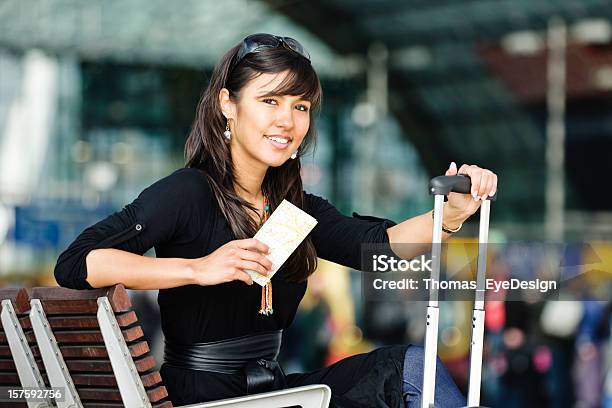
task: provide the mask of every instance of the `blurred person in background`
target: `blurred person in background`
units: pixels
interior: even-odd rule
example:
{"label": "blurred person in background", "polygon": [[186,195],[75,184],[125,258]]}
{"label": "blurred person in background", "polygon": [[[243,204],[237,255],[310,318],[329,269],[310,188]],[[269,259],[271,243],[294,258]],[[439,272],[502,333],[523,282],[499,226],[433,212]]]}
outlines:
{"label": "blurred person in background", "polygon": [[[158,299],[165,342],[165,360],[160,371],[173,403],[182,405],[310,384],[328,384],[332,390],[332,406],[398,407],[419,405],[422,384],[423,348],[411,345],[389,346],[342,359],[331,366],[306,373],[285,375],[276,360],[283,332],[292,322],[306,288],[308,276],[315,271],[317,256],[356,269],[361,269],[361,243],[399,244],[408,243],[423,245],[423,253],[431,243],[433,222],[430,211],[400,223],[370,216],[345,217],[325,199],[303,192],[299,157],[315,142],[316,130],[312,119],[322,100],[319,80],[306,51],[295,39],[255,33],[234,46],[221,58],[197,107],[196,117],[185,147],[187,165],[144,190],[132,204],[82,232],[59,257],[54,273],[59,285],[79,289],[91,289],[123,283],[129,289],[159,289]],[[255,286],[246,269],[267,275],[273,266],[266,256],[270,248],[251,237],[285,198],[314,217],[319,223],[265,287]],[[448,238],[497,188],[497,175],[472,164],[458,167],[453,163],[445,174],[467,173],[472,179],[472,194],[451,193],[445,205],[443,239]],[[438,358],[435,404],[445,407],[464,406],[465,399]],[[141,256],[154,246],[157,258]],[[418,253],[398,253],[408,259]]]}
{"label": "blurred person in background", "polygon": [[503,360],[503,367],[500,371],[500,388],[497,401],[493,406],[502,406],[510,408],[529,407],[541,407],[548,406],[548,398],[545,385],[545,377],[536,362],[536,340],[534,336],[534,325],[532,307],[529,303],[515,300],[505,301],[505,325],[500,346],[500,356]]}
{"label": "blurred person in background", "polygon": [[609,306],[606,302],[584,299],[582,303],[583,314],[576,334],[575,351],[573,369],[573,376],[576,393],[576,399],[578,406],[586,408],[595,408],[600,406],[603,398],[603,389],[605,378],[605,368],[604,355],[609,335]]}

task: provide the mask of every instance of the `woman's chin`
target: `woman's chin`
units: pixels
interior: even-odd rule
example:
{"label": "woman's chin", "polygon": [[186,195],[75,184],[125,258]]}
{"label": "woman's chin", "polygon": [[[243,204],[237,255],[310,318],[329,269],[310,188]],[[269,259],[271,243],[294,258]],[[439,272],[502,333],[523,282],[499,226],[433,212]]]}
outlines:
{"label": "woman's chin", "polygon": [[269,162],[268,165],[271,167],[279,167],[286,163],[289,160],[287,159],[283,160],[277,160]]}
{"label": "woman's chin", "polygon": [[266,163],[269,167],[277,167],[281,166],[287,162],[288,160],[292,160],[288,157],[283,156],[285,155],[271,155],[264,158],[263,158],[262,162]]}

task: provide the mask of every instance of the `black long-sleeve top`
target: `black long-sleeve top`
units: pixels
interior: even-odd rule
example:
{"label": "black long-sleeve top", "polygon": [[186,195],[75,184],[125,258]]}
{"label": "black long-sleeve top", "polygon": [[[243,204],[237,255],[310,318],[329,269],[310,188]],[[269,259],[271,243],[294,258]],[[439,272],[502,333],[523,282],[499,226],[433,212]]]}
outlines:
{"label": "black long-sleeve top", "polygon": [[[142,255],[154,246],[157,257],[193,259],[206,256],[227,242],[236,239],[220,210],[205,176],[198,168],[182,168],[145,189],[132,203],[82,232],[59,257],[54,271],[56,280],[61,286],[78,289],[93,289],[87,281],[86,256],[92,250],[102,248],[115,248]],[[250,286],[240,280],[211,286],[188,285],[159,291],[158,299],[164,336],[167,340],[180,343],[208,342],[271,330],[284,329],[290,325],[308,284],[285,281],[282,267],[272,278],[274,314],[267,316],[260,315],[261,286],[255,284]],[[388,243],[387,228],[396,224],[392,221],[353,213],[353,217],[344,216],[326,200],[315,195],[305,193],[305,210],[319,222],[310,234],[318,257],[356,269],[361,269],[361,243]]]}

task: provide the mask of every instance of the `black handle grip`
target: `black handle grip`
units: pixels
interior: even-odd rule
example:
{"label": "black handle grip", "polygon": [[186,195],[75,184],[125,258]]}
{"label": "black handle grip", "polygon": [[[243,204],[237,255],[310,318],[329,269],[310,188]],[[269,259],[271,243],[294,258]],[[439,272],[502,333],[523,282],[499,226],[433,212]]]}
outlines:
{"label": "black handle grip", "polygon": [[[469,176],[464,174],[459,174],[454,176],[438,176],[431,179],[429,185],[429,191],[431,195],[443,195],[448,196],[449,192],[454,192],[466,194],[471,194],[471,181]],[[486,198],[490,200],[496,200],[497,193],[490,197]]]}

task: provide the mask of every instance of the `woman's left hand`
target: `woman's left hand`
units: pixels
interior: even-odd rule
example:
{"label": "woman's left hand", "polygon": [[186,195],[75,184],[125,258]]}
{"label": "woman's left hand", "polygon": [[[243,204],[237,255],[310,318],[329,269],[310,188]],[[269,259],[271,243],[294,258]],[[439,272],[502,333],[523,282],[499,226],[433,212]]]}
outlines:
{"label": "woman's left hand", "polygon": [[448,197],[448,201],[444,211],[445,219],[447,214],[453,218],[466,219],[477,211],[483,201],[496,193],[498,176],[490,170],[481,168],[475,165],[471,165],[463,164],[458,171],[456,165],[453,161],[444,175],[467,174],[471,180],[471,195],[458,193],[450,193]]}

